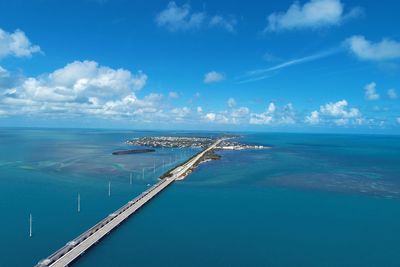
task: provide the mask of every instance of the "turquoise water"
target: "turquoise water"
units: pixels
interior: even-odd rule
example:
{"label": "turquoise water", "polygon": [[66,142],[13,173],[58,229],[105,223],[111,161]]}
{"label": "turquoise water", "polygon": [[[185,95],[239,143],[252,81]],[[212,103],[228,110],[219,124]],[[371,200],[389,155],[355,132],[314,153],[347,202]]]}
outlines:
{"label": "turquoise water", "polygon": [[[241,141],[272,146],[269,150],[221,151],[222,159],[204,164],[185,180],[174,184],[79,259],[73,266],[320,266],[400,266],[400,231],[400,137],[393,136],[282,134],[245,134]],[[0,266],[30,266],[48,255],[155,182],[157,175],[195,153],[195,150],[159,150],[155,153],[123,156],[110,156],[113,150],[126,148],[124,140],[145,135],[163,135],[172,133],[93,130],[64,130],[0,129],[0,206],[3,215],[0,224],[1,249],[0,254]],[[33,217],[33,238],[28,238],[29,212]],[[81,194],[81,212],[77,212],[77,193]],[[108,197],[108,181],[112,184],[111,197]],[[131,171],[134,175],[133,184],[128,183]],[[152,169],[156,162],[156,174]],[[146,167],[144,179],[142,169]]]}

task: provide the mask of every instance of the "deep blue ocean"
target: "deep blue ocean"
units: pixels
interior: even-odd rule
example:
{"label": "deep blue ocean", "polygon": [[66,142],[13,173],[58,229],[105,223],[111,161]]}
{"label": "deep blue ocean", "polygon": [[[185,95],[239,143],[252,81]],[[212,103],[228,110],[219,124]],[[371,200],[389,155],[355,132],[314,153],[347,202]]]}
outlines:
{"label": "deep blue ocean", "polygon": [[[75,262],[74,266],[284,266],[400,266],[400,136],[266,133],[244,133],[239,140],[246,143],[268,145],[271,149],[238,151],[220,151],[221,160],[204,163],[184,180],[172,185]],[[0,133],[0,266],[32,266],[99,221],[156,182],[159,175],[199,151],[194,149],[158,149],[153,153],[117,156],[111,155],[112,151],[129,148],[125,141],[136,137],[152,135],[215,135],[219,133],[154,132],[118,130],[26,129],[1,128]],[[29,238],[29,213],[33,218],[33,236]],[[77,194],[81,196],[81,211],[77,210]],[[111,197],[107,194],[111,182]]]}

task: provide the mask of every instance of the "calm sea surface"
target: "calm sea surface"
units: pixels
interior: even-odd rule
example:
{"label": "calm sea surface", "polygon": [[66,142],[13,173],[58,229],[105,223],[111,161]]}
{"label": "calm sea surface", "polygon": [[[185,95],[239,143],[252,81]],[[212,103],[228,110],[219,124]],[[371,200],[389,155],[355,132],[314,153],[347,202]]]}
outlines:
{"label": "calm sea surface", "polygon": [[[338,135],[292,134],[266,133],[262,134],[245,134],[239,140],[247,143],[269,145],[269,150],[221,151],[222,160],[205,163],[183,181],[176,182],[79,259],[73,266],[340,266],[400,266],[400,136]],[[104,130],[4,129],[0,130],[0,266],[32,266],[121,206],[157,181],[159,175],[197,152],[193,149],[158,149],[153,153],[117,156],[110,155],[112,151],[129,148],[124,141],[137,137],[152,135],[214,135],[210,133],[159,132]],[[33,236],[29,239],[29,213],[33,218]],[[77,211],[77,195],[81,197],[81,211]],[[111,197],[107,194],[111,182]]]}

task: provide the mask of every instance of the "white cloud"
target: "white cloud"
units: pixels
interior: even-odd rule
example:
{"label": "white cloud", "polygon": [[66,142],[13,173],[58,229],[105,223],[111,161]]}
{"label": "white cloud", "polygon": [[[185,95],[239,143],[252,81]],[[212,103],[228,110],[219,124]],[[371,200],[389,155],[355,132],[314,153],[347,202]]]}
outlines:
{"label": "white cloud", "polygon": [[232,108],[233,107],[236,105],[236,102],[234,98],[229,98],[227,102],[228,106]]}
{"label": "white cloud", "polygon": [[344,15],[344,6],[340,0],[310,0],[310,1],[301,6],[298,2],[294,2],[286,12],[279,12],[273,13],[268,16],[268,24],[264,31],[278,31],[309,28],[320,28],[340,24],[347,18],[354,17],[360,14],[360,9],[353,9],[348,13]]}
{"label": "white cloud", "polygon": [[366,85],[364,89],[365,89],[365,98],[368,100],[377,100],[381,97],[380,96],[376,91],[376,83],[374,82],[371,83]]}
{"label": "white cloud", "polygon": [[0,78],[10,77],[9,76],[9,72],[7,70],[0,66]]}
{"label": "white cloud", "polygon": [[[204,109],[200,106],[173,107],[169,98],[164,98],[162,94],[151,93],[139,98],[136,93],[146,84],[147,76],[140,71],[135,74],[123,69],[114,69],[101,65],[93,61],[75,61],[55,71],[35,77],[21,77],[15,86],[5,87],[0,93],[0,116],[41,116],[45,118],[75,118],[79,116],[84,116],[88,118],[119,119],[126,121],[163,124],[184,123],[194,124],[208,122],[213,124],[250,125],[287,125],[296,123],[296,115],[292,104],[280,106],[273,102],[268,103],[264,110],[259,113],[253,112],[247,107],[237,107],[236,102],[233,98],[228,100],[228,107],[223,111]],[[304,123],[313,124],[329,122],[335,125],[357,125],[366,124],[372,126],[380,124],[363,118],[361,112],[356,108],[351,107],[346,100],[325,104],[304,118]]]}
{"label": "white cloud", "polygon": [[284,106],[283,110],[279,116],[278,123],[281,124],[294,124],[296,123],[295,118],[295,114],[293,106],[291,103],[288,103],[288,104]]}
{"label": "white cloud", "polygon": [[150,94],[139,100],[134,93],[146,84],[147,79],[147,75],[139,71],[137,74],[132,74],[130,71],[122,69],[114,69],[100,65],[96,62],[92,61],[75,61],[51,73],[33,77],[23,78],[15,87],[4,90],[0,97],[0,108],[6,107],[8,113],[15,115],[36,114],[61,114],[66,115],[81,114],[101,116],[134,116],[140,114],[146,116],[159,111],[159,106],[162,96],[157,94]]}
{"label": "white cloud", "polygon": [[170,98],[177,99],[175,98],[179,98],[179,94],[176,92],[169,92],[169,94],[168,94]]}
{"label": "white cloud", "polygon": [[250,116],[249,123],[251,124],[262,125],[270,125],[275,124],[279,125],[286,124],[294,124],[295,122],[295,115],[293,106],[290,103],[284,106],[283,109],[278,109],[278,108],[272,101],[268,106],[265,112],[259,113],[251,113]]}
{"label": "white cloud", "polygon": [[304,122],[308,124],[314,125],[319,124],[328,124],[332,123],[338,126],[353,125],[361,125],[367,122],[363,117],[359,109],[353,107],[349,107],[348,101],[344,100],[328,103],[319,107],[321,109],[312,111],[309,115],[304,118]]}
{"label": "white cloud", "polygon": [[32,54],[40,52],[40,47],[36,45],[32,45],[30,41],[23,31],[17,30],[13,33],[7,32],[0,28],[0,58],[8,56],[23,57],[28,57],[32,56]]}
{"label": "white cloud", "polygon": [[337,50],[327,50],[312,55],[300,58],[290,60],[276,65],[268,68],[253,70],[247,72],[245,76],[239,77],[245,80],[240,81],[240,83],[244,83],[262,80],[270,77],[269,75],[265,75],[271,72],[277,71],[291,66],[313,61],[330,56],[337,52]]}
{"label": "white cloud", "polygon": [[235,32],[235,27],[237,23],[236,19],[232,18],[228,19],[218,15],[212,17],[209,23],[211,27],[220,27],[228,31],[229,32]]}
{"label": "white cloud", "polygon": [[249,114],[249,108],[245,107],[239,107],[241,108],[233,109],[231,115],[231,116],[235,118],[238,118],[243,117]]}
{"label": "white cloud", "polygon": [[234,124],[244,123],[247,122],[248,119],[247,118],[250,112],[249,108],[245,107],[239,107],[241,108],[233,109],[231,112],[228,116],[229,118],[230,116],[230,122]]}
{"label": "white cloud", "polygon": [[30,78],[26,79],[20,88],[18,88],[19,93],[33,100],[46,101],[86,101],[89,97],[96,97],[105,100],[113,99],[130,94],[131,92],[139,90],[146,84],[147,76],[141,72],[135,75],[128,71],[123,69],[112,69],[108,67],[100,66],[96,61],[75,61],[68,64],[64,67],[53,72],[46,76],[41,76],[37,78]]}
{"label": "white cloud", "polygon": [[220,113],[210,112],[211,113],[207,113],[204,117],[205,120],[209,122],[217,123],[222,124],[228,124],[230,121],[228,117],[224,113]]}
{"label": "white cloud", "polygon": [[187,107],[184,107],[180,108],[174,108],[171,110],[172,116],[173,114],[173,119],[178,120],[176,121],[181,121],[186,117],[188,117],[191,113],[191,109]]}
{"label": "white cloud", "polygon": [[392,99],[397,99],[398,96],[396,90],[394,88],[390,88],[392,89],[389,89],[387,93],[389,98]]}
{"label": "white cloud", "polygon": [[191,13],[190,5],[186,4],[182,5],[181,7],[177,6],[175,2],[172,1],[168,3],[167,8],[159,13],[156,17],[156,21],[159,26],[163,26],[171,31],[186,30],[192,29],[199,28],[203,22],[205,18],[205,14],[202,12],[197,12]]}
{"label": "white cloud", "polygon": [[273,121],[273,117],[270,115],[266,113],[262,113],[258,114],[257,113],[253,113],[249,121],[250,124],[260,125],[264,125],[271,124]]}
{"label": "white cloud", "polygon": [[305,122],[309,124],[318,124],[320,121],[319,112],[317,111],[312,111],[310,115],[305,117]]}
{"label": "white cloud", "polygon": [[209,121],[215,121],[216,118],[216,114],[214,113],[208,113],[205,115],[205,119]]}
{"label": "white cloud", "polygon": [[[249,120],[249,116],[250,112],[249,108],[245,107],[241,107],[237,108],[232,108],[229,110],[217,111],[209,112],[203,116],[202,117],[205,121],[210,122],[221,124],[247,124]],[[201,108],[201,112],[198,112],[199,115],[202,115],[203,110]]]}
{"label": "white cloud", "polygon": [[215,71],[211,71],[211,72],[206,73],[204,77],[204,83],[211,83],[218,82],[224,80],[224,75]]}
{"label": "white cloud", "polygon": [[156,17],[156,22],[159,26],[164,27],[173,32],[200,29],[203,25],[207,25],[210,27],[218,27],[224,29],[229,32],[234,32],[237,21],[233,16],[226,18],[222,16],[218,15],[211,16],[206,14],[206,12],[192,12],[190,4],[183,4],[182,6],[178,6],[174,1],[170,1],[167,6],[166,9],[162,10]]}
{"label": "white cloud", "polygon": [[396,59],[400,58],[400,42],[388,39],[384,39],[377,43],[373,43],[365,38],[364,36],[359,35],[353,36],[347,39],[345,43],[347,45],[351,52],[355,54],[359,59],[376,61]]}
{"label": "white cloud", "polygon": [[325,105],[320,107],[320,112],[326,115],[334,117],[352,118],[359,117],[361,116],[361,112],[356,108],[348,108],[348,103],[346,100],[342,100],[334,103],[331,102]]}

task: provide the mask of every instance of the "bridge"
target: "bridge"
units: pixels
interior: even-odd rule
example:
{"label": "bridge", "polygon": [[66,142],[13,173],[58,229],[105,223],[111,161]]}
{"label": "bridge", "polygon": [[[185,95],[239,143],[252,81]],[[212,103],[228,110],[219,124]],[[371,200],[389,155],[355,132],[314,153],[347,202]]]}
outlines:
{"label": "bridge", "polygon": [[187,161],[169,172],[170,175],[166,178],[161,180],[132,200],[80,235],[55,252],[45,259],[40,261],[35,267],[62,267],[67,266],[94,245],[100,241],[103,237],[109,233],[139,209],[172,183],[176,180],[183,179],[191,168],[195,166],[207,152],[215,148],[223,139],[219,139],[210,146],[203,150]]}

